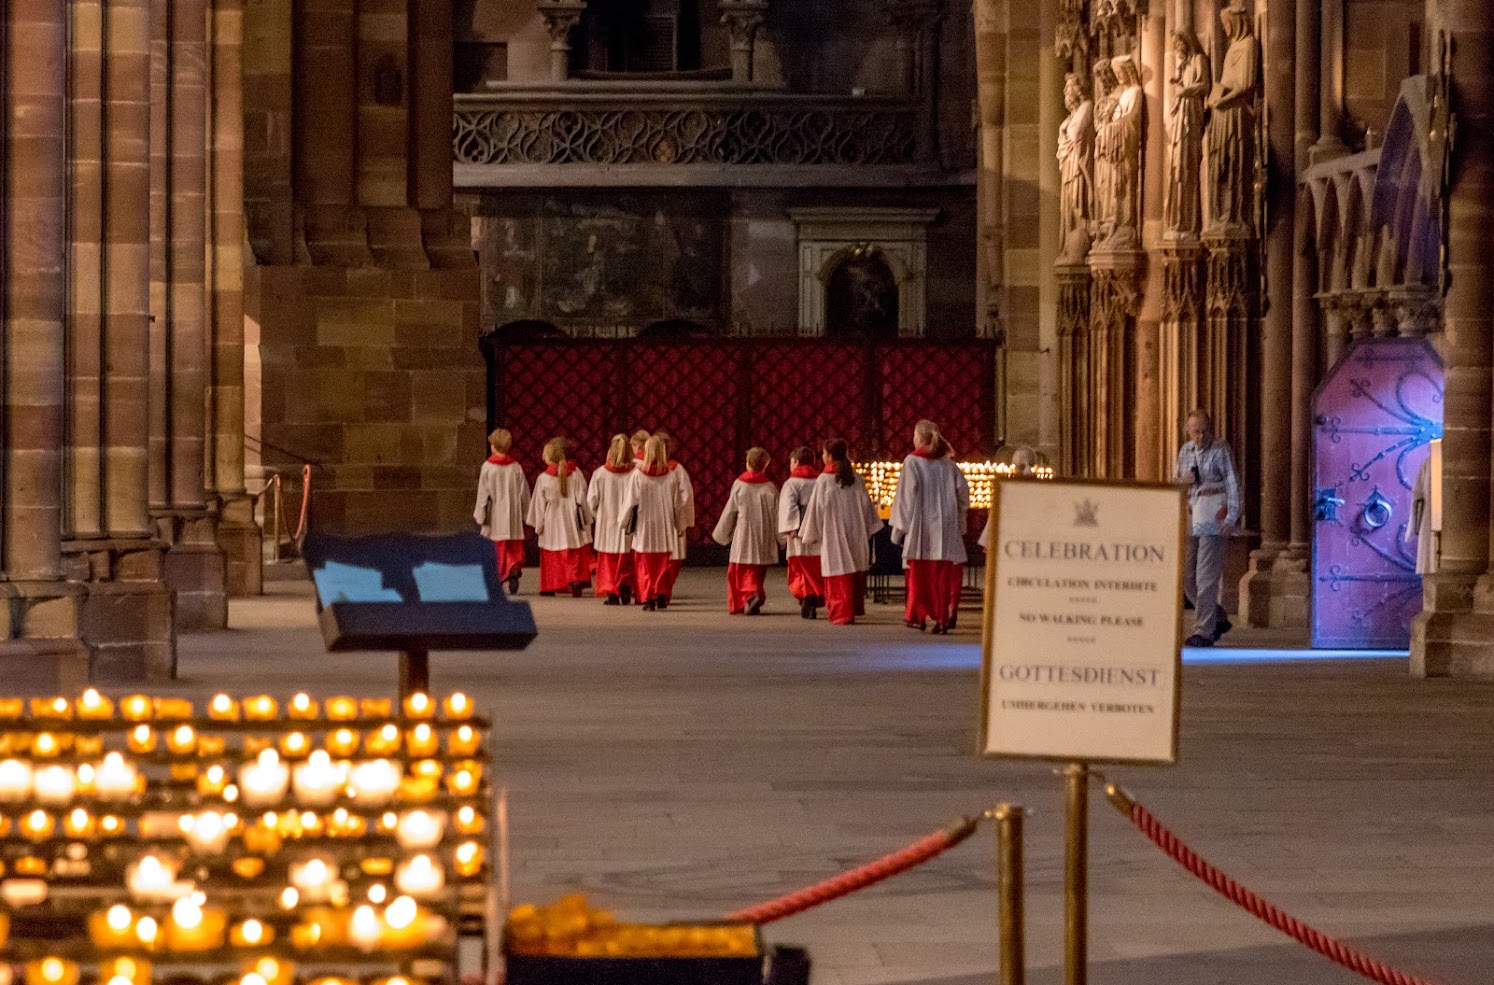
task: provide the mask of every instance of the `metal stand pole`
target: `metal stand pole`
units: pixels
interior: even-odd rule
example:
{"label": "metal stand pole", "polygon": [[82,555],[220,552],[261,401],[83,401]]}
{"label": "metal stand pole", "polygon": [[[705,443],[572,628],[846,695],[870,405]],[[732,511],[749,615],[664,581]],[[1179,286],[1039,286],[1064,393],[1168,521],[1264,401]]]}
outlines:
{"label": "metal stand pole", "polygon": [[1024,809],[1018,805],[1002,804],[994,812],[997,828],[1000,953],[1000,985],[1025,985],[1025,942],[1023,840]]}
{"label": "metal stand pole", "polygon": [[1065,917],[1065,985],[1087,985],[1087,923],[1088,797],[1089,769],[1085,763],[1071,763],[1064,771],[1066,791]]}
{"label": "metal stand pole", "polygon": [[401,701],[416,692],[429,694],[429,660],[428,651],[421,649],[412,649],[399,652],[399,684]]}

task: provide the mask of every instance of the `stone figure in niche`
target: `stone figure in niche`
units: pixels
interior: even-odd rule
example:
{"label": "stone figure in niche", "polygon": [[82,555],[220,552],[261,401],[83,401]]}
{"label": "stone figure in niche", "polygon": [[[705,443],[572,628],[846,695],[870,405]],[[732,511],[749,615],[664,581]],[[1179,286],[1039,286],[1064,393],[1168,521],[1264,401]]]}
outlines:
{"label": "stone figure in niche", "polygon": [[1140,197],[1143,94],[1137,64],[1130,55],[1122,55],[1110,60],[1117,83],[1114,105],[1107,119],[1102,117],[1098,125],[1097,159],[1102,156],[1108,161],[1111,173],[1113,202],[1105,208],[1111,217],[1109,229],[1099,244],[1101,248],[1112,250],[1135,249],[1139,242],[1138,226]]}
{"label": "stone figure in niche", "polygon": [[1093,168],[1094,129],[1093,104],[1086,98],[1082,78],[1070,72],[1065,78],[1064,97],[1068,115],[1061,125],[1058,137],[1057,157],[1059,162],[1061,186],[1060,200],[1062,243],[1058,264],[1073,264],[1082,262],[1089,251],[1094,179]]}
{"label": "stone figure in niche", "polygon": [[826,335],[843,338],[868,339],[893,339],[898,335],[899,293],[895,277],[880,251],[873,247],[858,245],[832,270],[826,285]]}
{"label": "stone figure in niche", "polygon": [[1091,238],[1107,239],[1115,227],[1115,180],[1114,157],[1109,150],[1113,132],[1110,126],[1117,102],[1116,89],[1116,78],[1109,59],[1100,59],[1093,65],[1095,150],[1093,165],[1093,183],[1091,205]]}
{"label": "stone figure in niche", "polygon": [[1250,14],[1243,0],[1233,0],[1220,16],[1229,42],[1221,74],[1208,99],[1211,115],[1205,141],[1208,170],[1209,229],[1226,232],[1248,232],[1251,223],[1254,176],[1255,114],[1255,94],[1259,81],[1259,53],[1253,33]]}
{"label": "stone figure in niche", "polygon": [[1174,37],[1176,72],[1171,81],[1174,88],[1174,100],[1168,111],[1167,124],[1168,152],[1168,172],[1164,199],[1165,239],[1192,239],[1201,231],[1201,175],[1205,118],[1205,101],[1211,89],[1210,66],[1197,38],[1186,32],[1178,32]]}

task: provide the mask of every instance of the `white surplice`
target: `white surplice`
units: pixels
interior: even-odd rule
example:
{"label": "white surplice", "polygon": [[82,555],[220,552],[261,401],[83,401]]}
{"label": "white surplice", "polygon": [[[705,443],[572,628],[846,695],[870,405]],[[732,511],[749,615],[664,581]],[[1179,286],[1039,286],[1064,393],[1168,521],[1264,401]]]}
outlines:
{"label": "white surplice", "polygon": [[586,500],[587,491],[584,476],[577,470],[568,475],[566,494],[562,496],[559,477],[543,473],[536,479],[527,522],[538,534],[538,545],[542,550],[559,551],[581,547],[592,542],[591,526],[593,517]]}
{"label": "white surplice", "polygon": [[778,491],[770,481],[750,483],[739,478],[734,482],[721,516],[713,532],[713,539],[719,544],[731,546],[730,563],[752,565],[774,565],[778,562],[777,511]]}
{"label": "white surplice", "polygon": [[681,538],[686,513],[680,486],[671,473],[658,476],[650,476],[640,468],[632,473],[623,505],[619,524],[625,524],[629,514],[636,505],[638,511],[632,541],[632,550],[639,553],[669,553],[674,551]]}
{"label": "white surplice", "polygon": [[677,486],[676,494],[683,505],[680,531],[675,544],[671,547],[671,560],[683,561],[687,554],[687,530],[696,524],[696,504],[691,479],[687,470],[677,462],[671,462],[669,476]]}
{"label": "white surplice", "polygon": [[818,477],[791,477],[785,481],[780,493],[778,508],[778,534],[789,558],[816,554],[817,551],[805,545],[800,533],[807,507]]}
{"label": "white surplice", "polygon": [[631,536],[623,531],[623,506],[634,470],[631,466],[623,472],[614,472],[603,466],[595,471],[590,480],[587,503],[595,519],[595,549],[601,552],[613,554],[623,554],[631,551]]}
{"label": "white surplice", "polygon": [[969,506],[969,489],[963,474],[956,463],[948,458],[933,459],[911,454],[905,459],[898,479],[891,515],[894,542],[902,546],[904,560],[933,560],[964,564],[968,558],[963,538]]}
{"label": "white surplice", "polygon": [[804,543],[820,555],[822,574],[827,577],[858,573],[870,569],[870,540],[884,525],[872,503],[861,476],[856,474],[851,486],[842,486],[834,474],[826,473],[817,478],[808,504],[801,532]]}
{"label": "white surplice", "polygon": [[491,461],[484,461],[479,475],[477,499],[473,517],[480,527],[482,535],[494,541],[521,540],[525,538],[524,525],[530,502],[530,489],[521,467],[515,461],[501,466]]}

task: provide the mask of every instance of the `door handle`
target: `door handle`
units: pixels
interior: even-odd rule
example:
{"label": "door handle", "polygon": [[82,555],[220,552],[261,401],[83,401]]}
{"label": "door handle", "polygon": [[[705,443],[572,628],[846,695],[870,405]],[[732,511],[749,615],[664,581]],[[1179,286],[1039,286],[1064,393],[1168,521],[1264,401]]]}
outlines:
{"label": "door handle", "polygon": [[1338,522],[1338,509],[1345,504],[1345,500],[1337,495],[1337,488],[1318,489],[1314,501],[1314,517],[1317,522]]}

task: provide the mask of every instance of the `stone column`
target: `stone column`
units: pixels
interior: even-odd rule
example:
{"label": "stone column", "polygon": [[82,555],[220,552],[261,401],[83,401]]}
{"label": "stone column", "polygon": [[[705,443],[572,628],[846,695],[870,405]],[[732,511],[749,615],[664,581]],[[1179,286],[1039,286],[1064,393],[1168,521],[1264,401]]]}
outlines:
{"label": "stone column", "polygon": [[1092,279],[1088,265],[1063,265],[1056,269],[1058,300],[1057,332],[1060,343],[1059,365],[1060,413],[1060,470],[1062,474],[1081,477],[1094,475],[1094,381],[1090,359]]}
{"label": "stone column", "polygon": [[1276,569],[1277,562],[1288,546],[1291,532],[1292,448],[1292,378],[1295,263],[1293,249],[1296,206],[1295,97],[1296,13],[1294,0],[1270,0],[1267,9],[1264,69],[1264,103],[1273,109],[1267,120],[1267,174],[1268,228],[1260,232],[1265,239],[1266,309],[1261,325],[1259,411],[1261,446],[1259,479],[1261,544],[1252,554],[1240,591],[1240,613],[1246,625],[1280,627],[1304,613],[1305,580],[1301,572]]}
{"label": "stone column", "polygon": [[992,0],[977,0],[974,6],[975,51],[977,85],[978,137],[977,212],[979,225],[977,247],[977,335],[982,338],[998,338],[1002,327],[1005,253],[1003,162],[1004,158],[1006,81],[1009,71],[1006,55],[1007,39],[1003,22],[1004,5]]}
{"label": "stone column", "polygon": [[1348,303],[1345,295],[1339,292],[1325,292],[1317,297],[1322,309],[1324,330],[1322,367],[1326,369],[1335,365],[1341,357],[1348,344],[1348,316],[1346,310]]}
{"label": "stone column", "polygon": [[[1312,150],[1312,162],[1330,159],[1348,153],[1342,138],[1344,123],[1344,0],[1322,0],[1320,27],[1320,55],[1318,79],[1318,89],[1320,101],[1319,138]],[[1314,4],[1303,4],[1310,9]]]}
{"label": "stone column", "polygon": [[4,105],[3,267],[4,309],[4,410],[7,432],[4,454],[4,505],[0,520],[0,549],[6,580],[0,587],[6,605],[0,608],[0,647],[8,687],[69,690],[87,682],[87,652],[78,644],[78,589],[60,580],[65,377],[66,251],[66,101],[67,9],[63,0],[30,0],[9,6],[3,39]]}
{"label": "stone column", "polygon": [[[1134,363],[1134,431],[1131,470],[1126,477],[1158,482],[1166,477],[1165,457],[1169,436],[1177,432],[1176,425],[1165,416],[1164,381],[1172,378],[1171,366],[1164,367],[1161,323],[1165,307],[1164,283],[1152,268],[1145,277],[1137,312]],[[1146,246],[1163,226],[1163,187],[1167,170],[1165,128],[1155,123],[1165,118],[1163,83],[1167,76],[1168,46],[1164,10],[1154,9],[1143,18],[1137,38],[1147,124],[1144,130],[1140,184],[1142,200],[1141,228]]]}
{"label": "stone column", "polygon": [[[1309,571],[1312,518],[1311,458],[1312,452],[1312,399],[1317,380],[1320,319],[1315,295],[1319,277],[1313,209],[1308,191],[1302,188],[1294,215],[1294,252],[1292,355],[1292,461],[1291,532],[1287,560],[1294,570]],[[1315,3],[1296,4],[1295,163],[1298,176],[1310,165],[1312,148],[1320,133],[1320,13]],[[1304,623],[1310,618],[1310,582],[1303,614]]]}
{"label": "stone column", "polygon": [[1091,307],[1091,351],[1090,370],[1095,386],[1092,408],[1094,435],[1093,473],[1096,477],[1119,479],[1133,475],[1137,409],[1134,404],[1136,323],[1141,304],[1145,254],[1137,252],[1105,253],[1091,253],[1090,264],[1093,275]]}
{"label": "stone column", "polygon": [[536,7],[544,18],[551,40],[550,51],[551,81],[562,82],[569,78],[570,34],[577,25],[586,9],[585,0],[540,0]]}
{"label": "stone column", "polygon": [[753,82],[755,45],[756,35],[762,24],[768,5],[767,0],[720,0],[721,23],[727,28],[731,50],[732,80],[738,83]]}
{"label": "stone column", "polygon": [[1200,345],[1204,336],[1206,299],[1204,271],[1206,251],[1196,239],[1165,245],[1160,252],[1162,289],[1161,360],[1169,370],[1162,394],[1162,425],[1164,429],[1164,465],[1170,469],[1181,443],[1181,428],[1186,415],[1201,404],[1202,355]]}
{"label": "stone column", "polygon": [[244,253],[245,231],[243,181],[243,0],[213,0],[209,15],[209,185],[207,274],[212,384],[209,400],[212,448],[209,481],[218,513],[217,541],[226,558],[226,592],[231,596],[258,595],[261,589],[262,558],[260,529],[255,521],[253,503],[245,488],[245,392]]}
{"label": "stone column", "polygon": [[1482,56],[1494,43],[1494,5],[1482,0],[1442,0],[1440,21],[1451,34],[1456,50],[1452,80],[1459,123],[1451,180],[1447,242],[1450,287],[1443,304],[1445,383],[1442,495],[1443,509],[1439,572],[1424,580],[1424,611],[1413,624],[1411,665],[1414,675],[1494,678],[1494,576],[1490,576],[1491,408],[1491,343],[1494,333],[1489,297],[1494,290],[1494,62]]}

